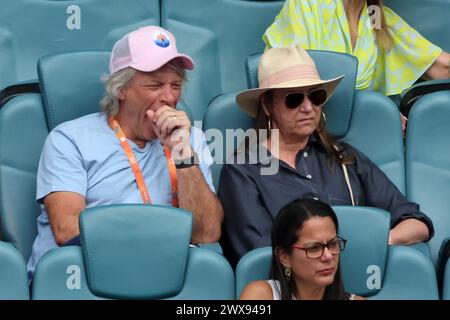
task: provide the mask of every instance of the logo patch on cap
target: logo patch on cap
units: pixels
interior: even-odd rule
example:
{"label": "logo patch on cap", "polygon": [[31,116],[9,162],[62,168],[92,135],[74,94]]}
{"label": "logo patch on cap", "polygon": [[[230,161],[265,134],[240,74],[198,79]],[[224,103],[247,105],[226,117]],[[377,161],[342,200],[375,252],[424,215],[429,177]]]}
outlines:
{"label": "logo patch on cap", "polygon": [[170,41],[169,36],[163,32],[159,31],[153,34],[153,39],[154,43],[160,47],[165,48],[169,46],[171,42]]}

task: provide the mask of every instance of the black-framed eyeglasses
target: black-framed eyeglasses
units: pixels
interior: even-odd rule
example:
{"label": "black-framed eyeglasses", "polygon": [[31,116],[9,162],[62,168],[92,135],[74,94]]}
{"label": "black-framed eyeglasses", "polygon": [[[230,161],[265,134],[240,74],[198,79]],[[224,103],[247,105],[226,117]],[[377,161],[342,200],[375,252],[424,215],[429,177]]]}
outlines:
{"label": "black-framed eyeglasses", "polygon": [[285,106],[290,109],[294,109],[301,105],[301,104],[304,100],[305,96],[306,95],[313,105],[318,106],[322,106],[325,102],[327,98],[327,93],[325,89],[315,89],[317,90],[313,90],[308,93],[300,92],[293,92],[289,93],[285,96],[284,103],[285,101]]}
{"label": "black-framed eyeglasses", "polygon": [[297,246],[293,245],[292,248],[293,248],[305,251],[306,253],[307,258],[312,259],[317,259],[321,257],[323,255],[325,247],[334,255],[336,255],[343,251],[344,251],[347,240],[344,239],[339,236],[325,244],[317,244],[311,247],[304,248]]}

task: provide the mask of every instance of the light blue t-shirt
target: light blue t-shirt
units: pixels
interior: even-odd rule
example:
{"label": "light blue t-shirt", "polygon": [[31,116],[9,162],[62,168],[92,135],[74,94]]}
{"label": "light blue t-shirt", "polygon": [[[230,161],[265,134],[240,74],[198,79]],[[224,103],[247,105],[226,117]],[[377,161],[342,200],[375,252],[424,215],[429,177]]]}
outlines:
{"label": "light blue t-shirt", "polygon": [[[51,131],[45,142],[41,156],[37,176],[37,201],[41,203],[42,214],[37,219],[38,234],[34,242],[30,259],[28,263],[28,273],[32,274],[41,256],[49,250],[58,246],[55,241],[46,210],[42,202],[44,197],[52,192],[61,191],[76,192],[85,197],[87,208],[102,205],[132,203],[143,203],[136,181],[128,160],[114,131],[109,127],[104,113],[95,113],[61,124]],[[152,203],[161,205],[172,206],[172,197],[170,179],[163,147],[159,140],[149,141],[142,150],[133,142],[128,140],[141,169]],[[200,129],[192,127],[191,134],[191,144],[199,159],[199,167],[209,187],[214,192],[210,166],[213,161],[203,133]]]}

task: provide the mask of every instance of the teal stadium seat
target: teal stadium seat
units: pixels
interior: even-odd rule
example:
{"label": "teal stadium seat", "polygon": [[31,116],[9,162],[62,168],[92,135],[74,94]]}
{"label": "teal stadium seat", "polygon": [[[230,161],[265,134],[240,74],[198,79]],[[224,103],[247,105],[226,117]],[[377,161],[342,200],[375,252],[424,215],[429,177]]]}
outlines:
{"label": "teal stadium seat", "polygon": [[181,52],[189,54],[197,63],[196,69],[189,76],[189,81],[187,85],[185,99],[193,114],[195,120],[202,120],[208,104],[210,100],[221,93],[238,91],[246,88],[245,81],[245,59],[250,54],[261,52],[264,48],[262,37],[264,32],[271,24],[283,5],[283,1],[231,0],[161,0],[161,26],[171,31],[177,39],[177,45]]}
{"label": "teal stadium seat", "polygon": [[434,223],[435,235],[429,242],[433,261],[437,263],[439,251],[443,240],[450,236],[450,153],[450,128],[449,124],[450,114],[450,90],[426,95],[418,100],[411,110],[407,129],[406,152],[406,176],[407,186],[406,195],[410,200],[421,204],[422,210],[427,213]]}
{"label": "teal stadium seat", "polygon": [[212,299],[234,299],[235,295],[234,276],[232,268],[223,256],[210,250],[199,248],[190,248],[189,243],[191,238],[192,222],[192,214],[182,209],[137,204],[139,205],[114,205],[87,209],[80,216],[80,235],[82,247],[73,246],[53,249],[44,255],[38,264],[33,278],[32,293],[33,299]]}
{"label": "teal stadium seat", "polygon": [[48,130],[52,130],[61,123],[92,113],[100,111],[100,107],[99,102],[104,94],[104,87],[101,81],[101,76],[108,73],[110,52],[94,52],[73,52],[46,56],[40,59],[38,65],[38,74],[44,105]]}
{"label": "teal stadium seat", "polygon": [[[334,208],[340,223],[340,235],[348,240],[346,248],[341,257],[342,275],[346,291],[367,297],[371,299],[426,299],[434,300],[439,299],[435,270],[431,261],[421,252],[412,248],[403,246],[388,246],[387,242],[390,224],[389,213],[378,209],[361,207],[338,206]],[[253,250],[240,259],[236,269],[236,294],[238,298],[243,289],[250,281],[259,280],[265,280],[270,278],[271,260],[271,247],[266,247]]]}
{"label": "teal stadium seat", "polygon": [[11,244],[0,241],[0,300],[29,300],[28,278],[26,268],[25,262],[21,254]]}
{"label": "teal stadium seat", "polygon": [[[334,95],[324,107],[327,120],[327,130],[339,138],[351,144],[363,152],[387,174],[401,192],[405,192],[404,162],[403,143],[398,108],[390,99],[381,94],[371,91],[355,91],[354,86],[356,79],[357,59],[352,56],[340,53],[313,50],[308,52],[315,61],[322,78],[331,78],[344,74],[344,78],[336,90]],[[233,129],[240,128],[246,130],[253,125],[253,120],[238,108],[234,100],[235,93],[228,93],[217,97],[211,102],[205,115],[203,130],[218,128],[225,135],[226,129]],[[247,62],[248,87],[252,88],[257,86],[257,67],[260,55],[251,55]],[[227,144],[221,152],[224,158],[217,157],[215,162],[225,161],[234,150],[235,146]],[[217,163],[213,169],[213,178],[216,186],[220,175],[221,165]],[[243,141],[243,133],[238,136],[238,142]],[[211,150],[217,152],[214,145],[210,145]]]}
{"label": "teal stadium seat", "polygon": [[[32,244],[37,234],[36,219],[40,212],[40,206],[35,202],[36,188],[36,176],[41,150],[47,135],[52,129],[63,122],[100,110],[99,101],[103,94],[103,85],[100,79],[102,74],[108,73],[109,52],[77,52],[49,55],[39,60],[38,68],[39,82],[43,94],[32,93],[22,95],[8,101],[0,110],[0,213],[1,229],[4,241],[12,243],[23,255],[26,260],[30,257]],[[185,105],[179,103],[179,108],[187,112],[192,121],[192,115]]]}
{"label": "teal stadium seat", "polygon": [[442,30],[450,30],[450,20],[447,18],[450,11],[450,0],[410,0],[406,1],[392,0],[385,0],[384,3],[401,17],[411,26],[421,33],[428,40],[437,45],[446,51],[450,51],[450,38],[448,33]]}
{"label": "teal stadium seat", "polygon": [[262,247],[253,250],[244,255],[239,261],[236,267],[235,273],[236,281],[236,297],[238,300],[242,292],[246,285],[253,281],[262,280],[267,280],[271,278],[272,249],[272,247]]}
{"label": "teal stadium seat", "polygon": [[35,202],[36,192],[36,176],[41,150],[48,132],[41,95],[36,93],[19,96],[7,102],[0,110],[0,224],[2,236],[2,240],[13,244],[27,261],[31,253],[31,247],[37,232],[36,218],[40,213],[39,205]]}
{"label": "teal stadium seat", "polygon": [[102,0],[59,1],[49,0],[32,1],[28,0],[3,0],[0,12],[0,50],[2,58],[0,62],[0,90],[24,81],[36,79],[36,64],[39,58],[47,54],[81,50],[111,50],[114,43],[124,35],[140,26],[151,24],[160,25],[160,0],[132,0],[128,1],[118,0],[110,0],[106,3]]}

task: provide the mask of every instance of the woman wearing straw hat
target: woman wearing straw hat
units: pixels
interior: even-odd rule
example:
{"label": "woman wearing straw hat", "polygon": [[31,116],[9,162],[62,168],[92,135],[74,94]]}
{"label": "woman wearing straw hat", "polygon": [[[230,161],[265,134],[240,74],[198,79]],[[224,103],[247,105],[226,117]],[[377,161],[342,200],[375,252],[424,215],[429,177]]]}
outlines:
{"label": "woman wearing straw hat", "polygon": [[[321,80],[314,63],[305,50],[298,46],[268,49],[261,57],[258,69],[259,87],[239,93],[235,100],[243,110],[256,119],[256,129],[264,129],[268,131],[267,139],[258,141],[257,145],[247,144],[244,152],[246,160],[253,159],[257,161],[234,162],[224,165],[221,175],[219,194],[225,213],[223,237],[221,243],[226,256],[234,265],[247,252],[256,248],[271,245],[270,234],[273,222],[280,209],[286,204],[297,198],[320,200],[331,205],[360,205],[381,208],[391,213],[391,230],[389,240],[389,244],[408,244],[429,240],[434,234],[432,222],[424,213],[420,212],[419,205],[408,201],[382,171],[363,154],[349,145],[336,141],[325,129],[324,117],[321,108],[334,92],[342,77],[329,80]],[[262,170],[273,163],[278,163],[278,170],[272,174],[262,174]],[[234,161],[240,156],[237,152]]]}

